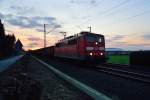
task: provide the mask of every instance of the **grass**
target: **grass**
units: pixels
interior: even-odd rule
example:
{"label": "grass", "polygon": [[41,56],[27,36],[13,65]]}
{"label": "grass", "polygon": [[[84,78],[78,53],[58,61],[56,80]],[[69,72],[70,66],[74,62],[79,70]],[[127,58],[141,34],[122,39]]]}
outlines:
{"label": "grass", "polygon": [[110,55],[108,61],[107,60],[108,63],[121,64],[125,64],[129,65],[129,55]]}

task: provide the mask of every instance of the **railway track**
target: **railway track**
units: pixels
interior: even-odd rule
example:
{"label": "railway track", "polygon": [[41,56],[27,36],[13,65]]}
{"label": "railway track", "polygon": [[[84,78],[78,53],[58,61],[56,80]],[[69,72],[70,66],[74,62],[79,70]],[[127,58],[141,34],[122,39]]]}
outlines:
{"label": "railway track", "polygon": [[106,66],[110,66],[119,67],[131,67],[129,65],[125,64],[118,64],[108,63],[103,64]]}
{"label": "railway track", "polygon": [[[95,89],[99,91],[104,91],[105,94],[113,98],[118,98],[116,99],[119,100],[147,100],[148,97],[149,99],[149,92],[150,90],[149,83],[141,81],[137,81],[137,79],[131,79],[127,76],[128,77],[125,77],[118,75],[113,74],[113,76],[110,72],[109,74],[105,72],[99,72],[100,68],[95,68],[97,65],[90,64],[88,67],[86,63],[86,66],[74,61],[70,62],[67,60],[52,60],[48,62],[48,63],[53,66],[59,70],[64,73],[66,73],[74,78],[87,85],[90,86]],[[112,66],[111,65],[109,66],[104,65],[101,67],[106,67],[113,68],[111,67],[117,68],[121,70],[128,69],[128,67],[122,68],[120,69],[118,65],[118,67]],[[121,67],[123,67],[124,66],[119,66]],[[131,70],[132,72],[132,67]],[[100,67],[100,65],[98,66]],[[115,97],[114,96],[115,93]]]}
{"label": "railway track", "polygon": [[[116,67],[112,67],[115,65],[107,64],[109,65],[105,65],[97,66],[98,70],[97,68],[98,71],[110,74],[122,77],[135,80],[146,83],[150,83],[150,75],[137,72],[127,70],[119,68],[118,66]],[[121,65],[120,66],[121,68]]]}

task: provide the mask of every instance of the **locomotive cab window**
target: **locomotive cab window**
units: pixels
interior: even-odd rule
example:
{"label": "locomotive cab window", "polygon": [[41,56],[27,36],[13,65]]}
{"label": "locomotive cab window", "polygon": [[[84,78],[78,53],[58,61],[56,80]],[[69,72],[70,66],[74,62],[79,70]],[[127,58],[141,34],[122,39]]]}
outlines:
{"label": "locomotive cab window", "polygon": [[103,43],[104,41],[104,37],[102,36],[96,35],[98,36],[91,35],[87,35],[86,38],[87,42],[96,42]]}
{"label": "locomotive cab window", "polygon": [[102,42],[102,38],[99,38],[98,41],[99,42],[101,43]]}

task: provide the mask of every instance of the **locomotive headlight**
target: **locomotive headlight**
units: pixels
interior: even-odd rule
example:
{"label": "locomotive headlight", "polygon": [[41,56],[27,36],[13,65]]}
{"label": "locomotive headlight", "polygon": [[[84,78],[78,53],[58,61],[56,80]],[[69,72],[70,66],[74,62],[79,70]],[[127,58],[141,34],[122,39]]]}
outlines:
{"label": "locomotive headlight", "polygon": [[92,54],[94,53],[90,53],[90,56],[94,55]]}
{"label": "locomotive headlight", "polygon": [[96,46],[98,43],[99,42],[95,42]]}
{"label": "locomotive headlight", "polygon": [[104,53],[100,53],[101,57],[103,54]]}

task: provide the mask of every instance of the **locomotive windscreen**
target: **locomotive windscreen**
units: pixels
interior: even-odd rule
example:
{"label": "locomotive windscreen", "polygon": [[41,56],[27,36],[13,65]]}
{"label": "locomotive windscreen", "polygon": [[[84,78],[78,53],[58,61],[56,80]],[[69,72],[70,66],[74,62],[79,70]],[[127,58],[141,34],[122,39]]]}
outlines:
{"label": "locomotive windscreen", "polygon": [[103,43],[104,41],[104,37],[99,35],[93,34],[90,34],[86,35],[86,38],[87,42],[96,42]]}

